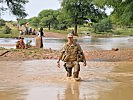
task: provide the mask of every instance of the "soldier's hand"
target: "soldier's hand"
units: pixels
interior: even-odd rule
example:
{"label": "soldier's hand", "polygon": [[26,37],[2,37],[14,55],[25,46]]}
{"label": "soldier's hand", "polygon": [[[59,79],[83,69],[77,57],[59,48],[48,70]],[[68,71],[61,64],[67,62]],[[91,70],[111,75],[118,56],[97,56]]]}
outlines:
{"label": "soldier's hand", "polygon": [[83,66],[86,66],[87,64],[85,60],[83,63]]}

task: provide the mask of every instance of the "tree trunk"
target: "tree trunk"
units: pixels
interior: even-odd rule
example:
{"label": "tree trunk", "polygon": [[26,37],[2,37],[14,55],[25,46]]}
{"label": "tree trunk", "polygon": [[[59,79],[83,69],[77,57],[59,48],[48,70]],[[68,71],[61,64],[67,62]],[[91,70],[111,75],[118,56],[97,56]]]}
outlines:
{"label": "tree trunk", "polygon": [[50,24],[49,22],[49,27],[48,25],[49,31],[51,29]]}
{"label": "tree trunk", "polygon": [[74,35],[77,36],[78,36],[77,29],[77,21],[75,21],[74,28],[75,32],[74,30]]}

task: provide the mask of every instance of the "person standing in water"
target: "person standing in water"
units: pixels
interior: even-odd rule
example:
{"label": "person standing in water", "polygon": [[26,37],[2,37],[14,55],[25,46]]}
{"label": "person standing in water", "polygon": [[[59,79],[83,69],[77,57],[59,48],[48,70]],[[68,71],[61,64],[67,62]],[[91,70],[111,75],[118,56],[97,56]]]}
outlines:
{"label": "person standing in water", "polygon": [[43,42],[42,37],[44,36],[43,29],[42,27],[41,27],[37,35],[38,35],[36,38],[36,47],[41,48],[43,48]]}
{"label": "person standing in water", "polygon": [[74,68],[73,77],[74,78],[78,78],[80,69],[80,65],[79,62],[83,62],[83,65],[86,66],[86,61],[83,51],[80,46],[80,45],[73,41],[73,34],[69,33],[67,37],[68,42],[66,43],[65,44],[61,50],[61,53],[57,62],[57,65],[60,69],[60,61],[61,59],[64,63],[65,62],[64,66],[67,72],[67,77],[71,77],[72,75],[72,68]]}

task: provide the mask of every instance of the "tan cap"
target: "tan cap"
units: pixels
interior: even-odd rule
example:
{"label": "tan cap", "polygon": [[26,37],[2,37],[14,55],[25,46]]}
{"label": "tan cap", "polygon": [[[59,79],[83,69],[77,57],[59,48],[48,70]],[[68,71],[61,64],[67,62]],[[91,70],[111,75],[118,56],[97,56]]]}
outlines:
{"label": "tan cap", "polygon": [[69,38],[69,37],[73,37],[73,35],[74,34],[70,33],[66,36]]}

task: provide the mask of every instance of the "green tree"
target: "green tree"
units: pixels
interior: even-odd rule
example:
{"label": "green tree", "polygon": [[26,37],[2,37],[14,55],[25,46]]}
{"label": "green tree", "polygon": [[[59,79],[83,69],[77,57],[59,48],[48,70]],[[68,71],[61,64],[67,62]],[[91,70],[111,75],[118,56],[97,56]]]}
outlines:
{"label": "green tree", "polygon": [[62,3],[62,8],[65,12],[70,18],[71,20],[72,18],[72,23],[74,23],[75,33],[75,35],[79,35],[77,33],[77,28],[78,24],[82,23],[81,24],[86,20],[97,17],[101,17],[102,13],[100,9],[99,9],[93,4],[93,0],[63,0]]}
{"label": "green tree", "polygon": [[[28,4],[28,0],[0,0],[0,5],[1,3],[2,7],[0,7],[0,15],[1,13],[1,12],[5,11],[9,9],[11,13],[19,18],[23,18],[27,16],[27,14],[25,12],[24,6],[27,2]],[[4,7],[5,3],[8,7],[9,8]]]}
{"label": "green tree", "polygon": [[29,21],[26,19],[19,19],[18,21],[19,25],[23,25],[27,23]]}
{"label": "green tree", "polygon": [[56,16],[57,18],[58,12],[57,10],[53,10],[49,9],[50,10],[44,10],[39,13],[39,17],[41,20],[40,21],[40,25],[44,27],[47,26],[49,29],[50,31],[51,27],[52,26],[57,22]]}
{"label": "green tree", "polygon": [[38,17],[34,17],[32,18],[31,18],[27,21],[29,22],[31,26],[38,27],[39,27],[40,19]]}
{"label": "green tree", "polygon": [[2,19],[0,19],[0,27],[5,26],[5,21]]}
{"label": "green tree", "polygon": [[98,22],[100,23],[95,23],[93,24],[93,28],[95,32],[107,32],[111,30],[112,28],[112,23],[110,19],[108,18],[106,18],[100,21]]}
{"label": "green tree", "polygon": [[95,4],[100,7],[102,8],[106,8],[105,9],[110,7],[114,9],[113,10],[111,17],[112,17],[114,22],[118,22],[119,24],[123,24],[127,25],[131,23],[133,23],[133,0],[94,0]]}
{"label": "green tree", "polygon": [[11,32],[11,28],[7,26],[4,26],[3,31],[1,31],[5,34],[10,34]]}
{"label": "green tree", "polygon": [[71,20],[67,15],[68,14],[65,14],[61,9],[60,11],[59,9],[58,14],[56,18],[57,21],[56,22],[53,26],[54,29],[63,30],[64,30],[71,26],[72,25],[72,21]]}

